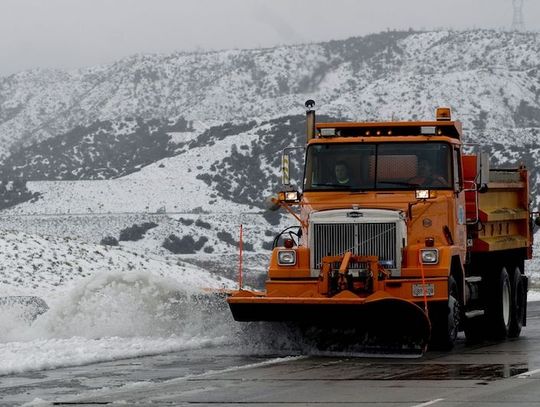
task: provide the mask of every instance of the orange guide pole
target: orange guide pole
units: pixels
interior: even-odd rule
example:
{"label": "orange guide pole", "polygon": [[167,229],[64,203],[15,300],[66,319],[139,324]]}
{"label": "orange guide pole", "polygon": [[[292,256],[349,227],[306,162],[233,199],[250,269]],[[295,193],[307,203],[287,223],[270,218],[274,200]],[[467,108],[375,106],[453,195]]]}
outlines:
{"label": "orange guide pole", "polygon": [[[431,327],[431,321],[429,318],[427,300],[427,288],[425,280],[425,273],[423,264],[421,260],[419,258],[421,273],[423,289],[423,293],[424,309],[425,314],[428,319],[430,325]],[[427,341],[424,345],[423,352],[427,351],[428,346]]]}
{"label": "orange guide pole", "polygon": [[241,223],[240,227],[239,248],[239,273],[238,280],[239,288],[241,291],[243,284],[242,266],[243,254],[243,226]]}
{"label": "orange guide pole", "polygon": [[428,311],[427,300],[427,288],[426,284],[425,277],[424,267],[422,262],[420,258],[419,260],[421,273],[423,292],[424,309],[427,316]]}

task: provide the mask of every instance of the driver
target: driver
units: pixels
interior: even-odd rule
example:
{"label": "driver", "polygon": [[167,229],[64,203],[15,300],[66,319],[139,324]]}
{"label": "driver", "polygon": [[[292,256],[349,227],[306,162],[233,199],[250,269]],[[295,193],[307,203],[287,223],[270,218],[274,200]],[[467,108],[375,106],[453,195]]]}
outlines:
{"label": "driver", "polygon": [[343,161],[339,161],[335,164],[334,171],[337,185],[345,185],[349,186],[350,185],[350,181],[349,170],[347,163]]}

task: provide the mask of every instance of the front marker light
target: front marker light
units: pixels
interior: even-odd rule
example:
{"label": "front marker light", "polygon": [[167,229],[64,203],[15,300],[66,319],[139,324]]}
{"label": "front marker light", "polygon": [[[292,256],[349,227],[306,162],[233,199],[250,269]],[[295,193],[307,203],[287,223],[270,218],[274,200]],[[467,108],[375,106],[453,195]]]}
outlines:
{"label": "front marker light", "polygon": [[293,250],[280,250],[278,253],[278,265],[286,266],[295,265],[296,263],[296,252]]}
{"label": "front marker light", "polygon": [[437,264],[439,259],[439,254],[438,249],[422,249],[420,252],[421,262],[424,264]]}
{"label": "front marker light", "polygon": [[291,201],[296,202],[299,200],[299,195],[297,191],[288,191],[286,192],[285,193],[285,200],[289,202]]}
{"label": "front marker light", "polygon": [[436,191],[430,190],[416,190],[415,193],[415,198],[418,200],[423,199],[436,198],[437,194]]}
{"label": "front marker light", "polygon": [[292,203],[298,203],[300,199],[300,195],[298,191],[283,191],[279,192],[278,197],[279,201],[283,202]]}

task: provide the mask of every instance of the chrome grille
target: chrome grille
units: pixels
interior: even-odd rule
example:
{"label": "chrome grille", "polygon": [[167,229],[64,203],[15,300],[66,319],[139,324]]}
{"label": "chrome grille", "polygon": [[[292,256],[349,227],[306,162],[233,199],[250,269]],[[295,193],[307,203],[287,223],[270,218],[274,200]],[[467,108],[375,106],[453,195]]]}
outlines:
{"label": "chrome grille", "polygon": [[313,245],[312,249],[313,261],[312,265],[315,269],[319,269],[321,265],[321,259],[325,256],[335,256],[350,251],[355,255],[374,255],[379,257],[379,260],[386,269],[395,269],[397,266],[397,230],[396,223],[321,223],[313,224]]}

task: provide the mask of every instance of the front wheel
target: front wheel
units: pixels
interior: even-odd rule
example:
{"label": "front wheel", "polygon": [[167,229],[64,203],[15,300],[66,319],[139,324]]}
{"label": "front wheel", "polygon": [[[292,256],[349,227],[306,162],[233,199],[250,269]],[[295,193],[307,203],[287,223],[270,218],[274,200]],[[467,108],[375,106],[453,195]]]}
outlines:
{"label": "front wheel", "polygon": [[448,302],[439,306],[435,306],[430,313],[430,317],[432,325],[431,348],[447,351],[453,349],[458,334],[460,322],[460,308],[458,291],[458,287],[454,278],[451,275],[448,280]]}

